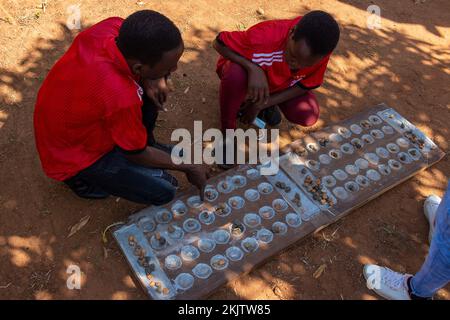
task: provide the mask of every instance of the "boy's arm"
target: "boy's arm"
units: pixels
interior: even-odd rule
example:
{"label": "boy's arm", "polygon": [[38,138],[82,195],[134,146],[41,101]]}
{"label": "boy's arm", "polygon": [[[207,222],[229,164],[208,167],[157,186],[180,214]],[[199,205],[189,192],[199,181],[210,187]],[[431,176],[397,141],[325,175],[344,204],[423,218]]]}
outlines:
{"label": "boy's arm", "polygon": [[222,56],[226,59],[238,64],[242,66],[247,71],[248,77],[248,84],[247,99],[251,100],[253,103],[260,104],[266,104],[268,100],[270,95],[269,88],[266,77],[264,71],[260,67],[244,57],[235,52],[223,44],[216,38],[213,43],[214,49]]}
{"label": "boy's arm", "polygon": [[286,101],[302,95],[306,93],[309,90],[304,89],[297,85],[288,88],[284,90],[277,93],[271,95],[269,99],[267,104],[263,106],[261,106],[261,110],[271,106],[276,105],[282,103]]}
{"label": "boy's arm", "polygon": [[247,104],[243,115],[241,119],[243,123],[251,124],[255,119],[260,111],[272,106],[279,104],[304,94],[309,90],[304,89],[297,85],[296,85],[289,88],[274,94],[270,95],[266,104],[256,104],[258,103]]}
{"label": "boy's arm", "polygon": [[125,153],[125,157],[132,162],[145,167],[151,167],[172,170],[180,171],[186,174],[186,176],[189,182],[197,187],[200,191],[200,197],[203,201],[204,188],[209,177],[208,173],[202,165],[174,164],[170,155],[156,148],[147,146],[142,152],[134,153]]}

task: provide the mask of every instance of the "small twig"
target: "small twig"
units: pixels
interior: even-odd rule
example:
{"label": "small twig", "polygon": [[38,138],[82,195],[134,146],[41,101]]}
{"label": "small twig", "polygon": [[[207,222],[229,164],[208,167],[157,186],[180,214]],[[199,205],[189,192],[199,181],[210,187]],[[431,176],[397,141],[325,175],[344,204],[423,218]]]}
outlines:
{"label": "small twig", "polygon": [[325,241],[330,242],[333,240],[333,239],[326,236],[324,231],[323,233],[322,231],[322,236]]}
{"label": "small twig", "polygon": [[43,11],[45,14],[46,10],[48,3],[47,5],[47,0],[41,0],[41,5],[36,8],[43,10]]}
{"label": "small twig", "polygon": [[119,221],[120,222],[116,222],[107,226],[102,232],[102,239],[103,243],[107,244],[106,243],[108,242],[106,234],[109,229],[115,226],[121,225],[125,224],[125,222]]}
{"label": "small twig", "polygon": [[47,276],[46,282],[47,280],[47,283],[50,279],[52,270],[51,269],[44,275],[46,276]]}
{"label": "small twig", "polygon": [[5,289],[9,287],[12,283],[11,282],[6,285],[4,285],[0,286],[0,289]]}
{"label": "small twig", "polygon": [[331,236],[334,237],[336,233],[339,229],[341,227],[338,227],[332,234]]}
{"label": "small twig", "polygon": [[0,9],[9,17],[7,18],[11,20],[11,24],[15,25],[16,23],[16,21],[12,15],[0,4]]}

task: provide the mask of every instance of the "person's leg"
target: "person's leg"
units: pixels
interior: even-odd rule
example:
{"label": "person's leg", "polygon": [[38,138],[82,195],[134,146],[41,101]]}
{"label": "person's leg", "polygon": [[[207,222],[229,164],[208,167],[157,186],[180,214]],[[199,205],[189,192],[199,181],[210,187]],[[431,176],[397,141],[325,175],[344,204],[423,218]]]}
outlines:
{"label": "person's leg", "polygon": [[365,265],[363,271],[369,289],[373,289],[378,294],[388,299],[402,300],[417,299],[430,299],[434,295],[436,291],[445,286],[450,280],[450,182],[446,192],[436,212],[435,227],[429,253],[419,272],[415,275],[402,274],[394,271],[388,268],[375,265]]}
{"label": "person's leg", "polygon": [[286,119],[292,123],[307,127],[312,125],[316,123],[319,117],[320,111],[319,104],[314,94],[310,90],[303,95],[295,98],[294,98],[283,103],[279,105],[281,111],[284,115]]}
{"label": "person's leg", "polygon": [[435,227],[428,255],[425,262],[417,274],[412,277],[409,282],[412,296],[427,298],[432,297],[435,293],[438,290],[445,286],[450,280],[450,183],[449,183],[445,194],[437,210],[436,215]]}
{"label": "person's leg", "polygon": [[90,185],[95,187],[111,195],[117,196],[135,202],[150,205],[161,205],[170,202],[174,197],[178,183],[176,179],[165,171],[161,169],[143,167],[128,161],[122,153],[117,150],[113,150],[89,167],[81,171],[75,178],[85,181]]}
{"label": "person's leg", "polygon": [[106,198],[110,196],[110,194],[98,186],[89,182],[85,179],[78,175],[70,178],[63,182],[77,195],[82,198],[91,199],[102,199]]}
{"label": "person's leg", "polygon": [[[239,111],[243,103],[244,103],[247,91],[247,72],[241,65],[228,61],[227,61],[218,72],[219,77],[221,81],[219,89],[220,117],[221,123],[221,130],[225,136],[226,129],[237,129],[237,120]],[[226,155],[231,152],[229,148],[234,148],[234,153],[236,145],[230,145],[231,142],[226,142],[224,139],[223,145],[218,148],[222,148],[222,159],[216,155],[219,166],[223,169],[229,169],[235,165],[235,162],[228,163],[226,159]]]}
{"label": "person's leg", "polygon": [[220,105],[221,127],[224,132],[227,129],[236,129],[237,116],[240,108],[245,99],[247,88],[247,73],[245,69],[238,64],[228,61],[227,61],[223,67],[220,75],[219,76],[221,81],[219,90],[220,96]]}

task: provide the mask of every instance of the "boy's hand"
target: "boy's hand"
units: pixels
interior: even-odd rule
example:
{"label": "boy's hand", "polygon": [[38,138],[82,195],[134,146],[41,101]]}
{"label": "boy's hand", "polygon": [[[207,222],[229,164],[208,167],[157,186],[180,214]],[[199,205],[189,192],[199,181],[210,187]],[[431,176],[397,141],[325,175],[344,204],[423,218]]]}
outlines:
{"label": "boy's hand", "polygon": [[243,108],[243,112],[241,117],[241,121],[245,124],[252,124],[261,110],[264,110],[263,105],[259,105],[250,101],[247,101],[242,108]]}
{"label": "boy's hand", "polygon": [[263,104],[267,104],[270,93],[268,84],[266,76],[263,70],[257,65],[253,65],[248,71],[248,80],[247,99],[258,105]]}
{"label": "boy's hand", "polygon": [[147,95],[155,104],[160,111],[166,111],[163,104],[167,101],[167,97],[169,92],[169,88],[166,80],[163,76],[162,78],[155,80],[145,79],[143,82],[143,86],[145,91]]}
{"label": "boy's hand", "polygon": [[200,192],[200,198],[203,202],[204,198],[204,191],[206,184],[206,183],[210,176],[209,173],[205,167],[201,165],[191,165],[184,169],[187,178],[190,183],[198,188]]}

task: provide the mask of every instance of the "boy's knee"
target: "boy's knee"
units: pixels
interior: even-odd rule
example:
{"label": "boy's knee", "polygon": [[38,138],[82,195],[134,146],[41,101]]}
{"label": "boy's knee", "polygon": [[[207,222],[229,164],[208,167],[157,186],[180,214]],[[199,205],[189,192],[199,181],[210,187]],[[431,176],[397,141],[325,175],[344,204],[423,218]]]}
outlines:
{"label": "boy's knee", "polygon": [[296,112],[292,112],[284,114],[287,120],[292,123],[306,127],[312,126],[318,121],[319,117],[319,111],[315,109],[311,108],[307,109],[303,109]]}
{"label": "boy's knee", "polygon": [[153,202],[154,205],[162,205],[168,203],[173,200],[176,194],[176,189],[173,185],[169,184],[166,184],[168,185],[161,189],[159,194],[158,197],[155,198]]}
{"label": "boy's knee", "polygon": [[318,102],[314,94],[308,91],[306,94],[298,98],[294,99],[286,105],[286,112],[284,112],[286,119],[291,122],[302,126],[307,127],[314,125],[318,121],[320,113],[320,110]]}
{"label": "boy's knee", "polygon": [[236,63],[229,61],[228,61],[224,68],[221,80],[227,80],[235,82],[242,82],[246,83],[247,81],[247,71],[240,65]]}
{"label": "boy's knee", "polygon": [[309,112],[302,115],[302,116],[292,121],[291,122],[295,123],[304,127],[308,127],[312,126],[318,121],[319,117],[320,116],[316,113],[313,112]]}

